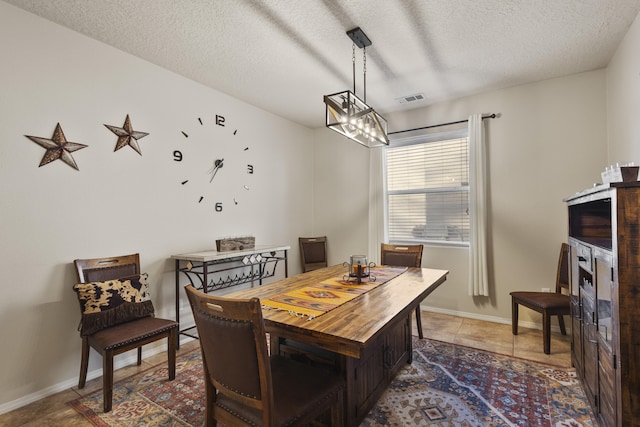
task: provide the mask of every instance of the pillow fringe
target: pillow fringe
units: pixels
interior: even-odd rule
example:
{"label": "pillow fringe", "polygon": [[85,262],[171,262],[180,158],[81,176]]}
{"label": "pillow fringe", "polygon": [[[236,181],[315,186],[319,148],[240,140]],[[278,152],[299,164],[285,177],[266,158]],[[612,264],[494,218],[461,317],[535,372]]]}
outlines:
{"label": "pillow fringe", "polygon": [[102,312],[85,314],[82,317],[80,325],[80,334],[83,336],[91,335],[103,329],[133,320],[154,315],[154,308],[150,299],[139,303],[124,303],[114,308]]}

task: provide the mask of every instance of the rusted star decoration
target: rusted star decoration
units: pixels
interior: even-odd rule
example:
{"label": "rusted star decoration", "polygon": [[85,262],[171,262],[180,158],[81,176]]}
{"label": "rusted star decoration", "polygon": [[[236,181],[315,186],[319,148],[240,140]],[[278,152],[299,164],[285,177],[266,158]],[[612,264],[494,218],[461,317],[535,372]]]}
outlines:
{"label": "rusted star decoration", "polygon": [[138,154],[142,155],[140,148],[137,141],[138,140],[150,134],[147,133],[133,130],[129,116],[127,114],[123,127],[119,127],[105,124],[106,127],[119,137],[114,152],[128,145],[135,150]]}
{"label": "rusted star decoration", "polygon": [[46,151],[40,163],[40,167],[59,159],[68,165],[77,170],[79,169],[71,153],[87,147],[87,145],[67,141],[65,136],[59,123],[58,123],[54,131],[53,135],[50,139],[26,135],[27,138],[46,149]]}

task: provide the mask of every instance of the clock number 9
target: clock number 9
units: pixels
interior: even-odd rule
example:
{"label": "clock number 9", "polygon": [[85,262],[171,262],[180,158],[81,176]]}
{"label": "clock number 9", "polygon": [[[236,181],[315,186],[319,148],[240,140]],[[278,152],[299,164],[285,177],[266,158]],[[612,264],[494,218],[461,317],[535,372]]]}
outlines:
{"label": "clock number 9", "polygon": [[174,158],[174,161],[180,162],[181,160],[182,162],[183,156],[180,150],[174,150],[173,154]]}
{"label": "clock number 9", "polygon": [[217,202],[215,205],[215,211],[218,212],[222,212],[223,208],[222,202]]}

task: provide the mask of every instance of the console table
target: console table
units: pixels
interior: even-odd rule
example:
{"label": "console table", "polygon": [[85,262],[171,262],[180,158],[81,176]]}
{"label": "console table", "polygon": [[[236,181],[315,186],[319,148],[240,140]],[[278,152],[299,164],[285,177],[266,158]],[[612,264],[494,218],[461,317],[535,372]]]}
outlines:
{"label": "console table", "polygon": [[[250,249],[229,251],[217,251],[213,250],[181,254],[171,256],[175,261],[175,298],[176,322],[180,323],[180,274],[182,273],[195,288],[207,293],[248,283],[253,287],[256,282],[261,286],[264,279],[274,277],[279,261],[284,261],[284,276],[288,278],[288,251],[291,246],[279,246],[261,245]],[[194,334],[187,332],[196,328],[194,326],[180,330],[179,333],[194,338],[199,338]]]}

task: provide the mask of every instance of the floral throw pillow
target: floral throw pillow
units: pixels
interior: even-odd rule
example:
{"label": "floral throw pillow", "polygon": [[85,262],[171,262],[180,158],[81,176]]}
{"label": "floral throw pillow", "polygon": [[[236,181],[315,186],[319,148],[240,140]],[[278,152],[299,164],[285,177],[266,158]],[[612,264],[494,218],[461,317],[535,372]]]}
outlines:
{"label": "floral throw pillow", "polygon": [[154,309],[150,297],[148,279],[148,273],[100,282],[81,283],[74,286],[77,295],[81,306],[82,316],[79,328],[81,336],[91,335],[103,329],[119,324],[140,318],[154,315]]}

